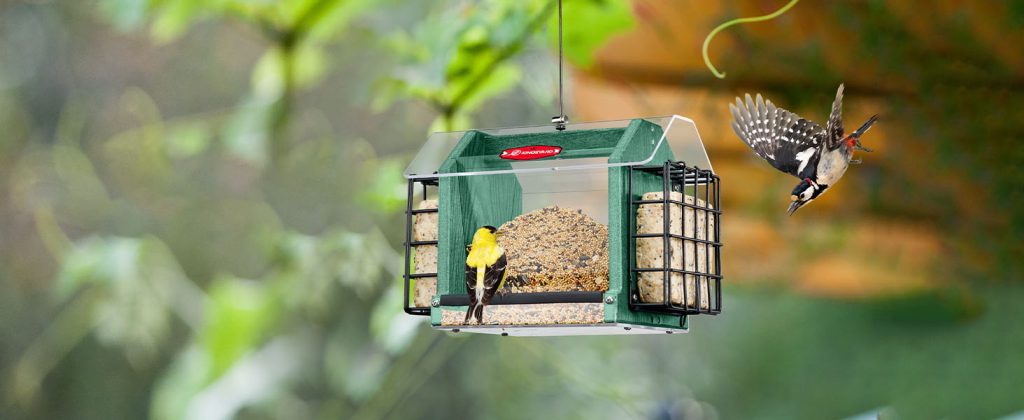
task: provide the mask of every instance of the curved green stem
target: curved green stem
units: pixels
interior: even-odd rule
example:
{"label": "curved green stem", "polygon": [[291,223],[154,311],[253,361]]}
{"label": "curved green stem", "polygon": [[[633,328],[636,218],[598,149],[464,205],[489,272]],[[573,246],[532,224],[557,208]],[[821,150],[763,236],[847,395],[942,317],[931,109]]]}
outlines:
{"label": "curved green stem", "polygon": [[710,61],[708,53],[708,48],[711,40],[717,33],[726,28],[737,24],[757,22],[773,19],[784,13],[794,6],[800,0],[791,0],[788,4],[768,15],[744,18],[739,18],[728,21],[720,25],[711,31],[705,39],[702,48],[703,58],[710,71],[717,77],[721,79],[725,78],[725,73],[717,70]]}

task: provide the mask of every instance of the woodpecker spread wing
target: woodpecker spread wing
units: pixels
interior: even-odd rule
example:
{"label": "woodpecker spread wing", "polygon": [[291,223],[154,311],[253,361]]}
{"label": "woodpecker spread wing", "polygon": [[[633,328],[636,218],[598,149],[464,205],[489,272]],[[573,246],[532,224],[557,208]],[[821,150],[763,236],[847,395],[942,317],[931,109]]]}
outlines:
{"label": "woodpecker spread wing", "polygon": [[844,85],[840,84],[835,97],[827,124],[826,130],[827,134],[827,142],[828,150],[834,150],[842,145],[844,130],[842,118],[842,106]]}
{"label": "woodpecker spread wing", "polygon": [[736,134],[759,156],[781,171],[802,179],[810,176],[815,172],[820,155],[819,150],[827,132],[819,125],[782,108],[777,107],[770,101],[764,101],[759,93],[754,101],[748,93],[745,102],[736,97],[736,104],[729,104],[733,120],[731,125]]}

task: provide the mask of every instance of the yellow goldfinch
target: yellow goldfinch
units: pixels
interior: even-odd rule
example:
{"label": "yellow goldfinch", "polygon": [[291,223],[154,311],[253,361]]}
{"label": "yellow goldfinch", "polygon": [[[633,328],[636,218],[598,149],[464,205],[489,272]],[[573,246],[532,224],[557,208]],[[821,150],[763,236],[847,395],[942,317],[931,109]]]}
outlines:
{"label": "yellow goldfinch", "polygon": [[480,228],[475,232],[466,262],[466,284],[470,302],[464,323],[468,323],[474,315],[478,323],[482,323],[484,305],[488,305],[496,292],[503,286],[506,274],[507,259],[503,248],[497,244],[496,228],[492,226],[485,226]]}

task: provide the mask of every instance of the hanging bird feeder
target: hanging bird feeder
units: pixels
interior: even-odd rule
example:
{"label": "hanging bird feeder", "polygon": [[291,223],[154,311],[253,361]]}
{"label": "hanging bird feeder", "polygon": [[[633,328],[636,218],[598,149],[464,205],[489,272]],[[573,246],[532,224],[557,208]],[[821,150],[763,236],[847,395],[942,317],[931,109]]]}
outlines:
{"label": "hanging bird feeder", "polygon": [[[634,334],[686,332],[688,315],[719,313],[721,306],[720,220],[719,179],[714,173],[694,123],[685,117],[676,116],[618,121],[432,134],[405,172],[408,183],[405,310],[408,314],[429,316],[436,329],[509,335]],[[466,250],[477,227],[495,225],[508,259],[505,287],[485,309],[482,323],[464,321],[469,299],[466,286]]]}
{"label": "hanging bird feeder", "polygon": [[[687,332],[688,316],[721,312],[720,214],[719,184],[693,120],[678,116],[576,124],[570,124],[562,105],[562,6],[559,0],[559,114],[544,126],[437,133],[431,135],[405,172],[408,183],[405,253],[405,312],[429,317],[436,329],[509,335],[645,334]],[[475,230],[485,226],[497,227],[497,241],[507,257],[504,286],[484,309],[481,321],[468,317],[467,256]]]}

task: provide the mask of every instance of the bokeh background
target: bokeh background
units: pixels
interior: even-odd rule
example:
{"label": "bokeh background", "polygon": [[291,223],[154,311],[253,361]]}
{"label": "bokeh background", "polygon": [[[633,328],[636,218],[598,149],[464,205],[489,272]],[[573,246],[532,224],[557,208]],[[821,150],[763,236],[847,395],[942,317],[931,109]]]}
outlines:
{"label": "bokeh background", "polygon": [[[402,170],[430,131],[541,124],[557,113],[554,8],[550,0],[411,1],[329,0],[0,0],[0,418],[356,418],[689,418],[1019,418],[1024,416],[1024,245],[1024,1],[803,1],[776,20],[726,29],[710,45],[710,58],[728,77],[715,79],[700,58],[706,33],[727,19],[770,13],[786,1],[566,0],[568,111],[574,122],[678,114],[695,119],[723,182],[725,295],[722,315],[692,319],[690,334],[659,337],[510,338],[441,334],[401,312]],[[874,150],[831,192],[789,218],[784,213],[794,180],[755,158],[729,129],[727,104],[736,95],[759,92],[806,117],[824,121],[838,83],[845,82],[847,127],[877,112],[882,119],[863,141]]]}

